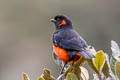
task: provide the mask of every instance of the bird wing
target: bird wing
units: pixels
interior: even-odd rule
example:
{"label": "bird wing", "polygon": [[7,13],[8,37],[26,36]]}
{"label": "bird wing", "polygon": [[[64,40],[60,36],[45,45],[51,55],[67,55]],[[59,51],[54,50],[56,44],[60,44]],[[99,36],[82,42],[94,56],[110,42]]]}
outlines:
{"label": "bird wing", "polygon": [[87,46],[87,44],[85,40],[81,37],[80,36],[78,33],[73,30],[69,30],[65,31],[61,31],[55,34],[53,40],[55,44],[55,45],[59,47],[67,50],[71,50],[80,51],[86,48]]}
{"label": "bird wing", "polygon": [[60,42],[60,46],[65,49],[69,50],[73,50],[80,51],[86,47],[87,47],[87,46],[84,41],[83,41],[79,38],[73,37],[69,39],[62,39]]}
{"label": "bird wing", "polygon": [[90,53],[92,52],[89,52],[89,48],[88,48],[86,43],[83,39],[82,41],[82,38],[78,38],[74,37],[68,40],[66,39],[62,39],[60,45],[61,47],[67,50],[76,51],[77,51],[84,56],[84,57],[89,59],[94,58],[94,55]]}

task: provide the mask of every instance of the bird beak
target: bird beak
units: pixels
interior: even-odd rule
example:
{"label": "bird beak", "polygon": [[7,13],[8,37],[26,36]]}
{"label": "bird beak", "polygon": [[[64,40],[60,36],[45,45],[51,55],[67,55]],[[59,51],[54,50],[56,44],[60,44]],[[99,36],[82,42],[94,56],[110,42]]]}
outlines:
{"label": "bird beak", "polygon": [[56,23],[56,20],[52,18],[50,21],[54,23]]}

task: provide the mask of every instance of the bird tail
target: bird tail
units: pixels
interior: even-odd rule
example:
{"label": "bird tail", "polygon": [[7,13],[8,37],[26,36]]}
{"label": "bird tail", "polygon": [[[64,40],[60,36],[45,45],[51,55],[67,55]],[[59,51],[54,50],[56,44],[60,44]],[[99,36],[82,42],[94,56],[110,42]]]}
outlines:
{"label": "bird tail", "polygon": [[80,51],[82,52],[78,52],[86,58],[89,59],[95,58],[95,56],[91,53],[88,51]]}

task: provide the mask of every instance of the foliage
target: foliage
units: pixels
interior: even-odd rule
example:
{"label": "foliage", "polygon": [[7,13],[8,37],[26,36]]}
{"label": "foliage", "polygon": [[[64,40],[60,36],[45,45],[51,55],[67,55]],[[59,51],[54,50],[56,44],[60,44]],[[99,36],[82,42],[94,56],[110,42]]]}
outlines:
{"label": "foliage", "polygon": [[23,80],[30,80],[27,74],[23,72],[22,74]]}
{"label": "foliage", "polygon": [[[51,75],[50,71],[48,69],[44,69],[43,72],[43,74],[37,79],[39,80],[81,80],[79,79],[85,80],[89,80],[89,73],[87,69],[83,67],[86,62],[87,62],[89,66],[95,73],[93,75],[94,79],[92,80],[120,80],[120,50],[118,45],[115,41],[111,41],[111,45],[112,55],[110,59],[109,60],[109,56],[101,50],[100,50],[96,52],[96,50],[92,47],[90,47],[90,52],[95,55],[95,58],[93,59],[85,59],[82,55],[80,58],[75,64],[71,64],[73,63],[71,62],[65,67],[64,72],[63,74],[59,75],[60,76],[56,79],[52,76]],[[56,63],[61,67],[65,66],[63,65],[65,64],[53,53],[53,56]],[[27,74],[23,72],[23,80],[30,80]]]}

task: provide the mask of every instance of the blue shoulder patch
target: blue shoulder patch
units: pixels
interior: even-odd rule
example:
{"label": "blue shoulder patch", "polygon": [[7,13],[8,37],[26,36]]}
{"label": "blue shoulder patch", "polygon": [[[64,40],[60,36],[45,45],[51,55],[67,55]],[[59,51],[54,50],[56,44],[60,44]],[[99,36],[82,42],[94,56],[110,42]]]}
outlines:
{"label": "blue shoulder patch", "polygon": [[70,53],[70,59],[72,59],[75,53],[75,51],[70,51],[69,55]]}

